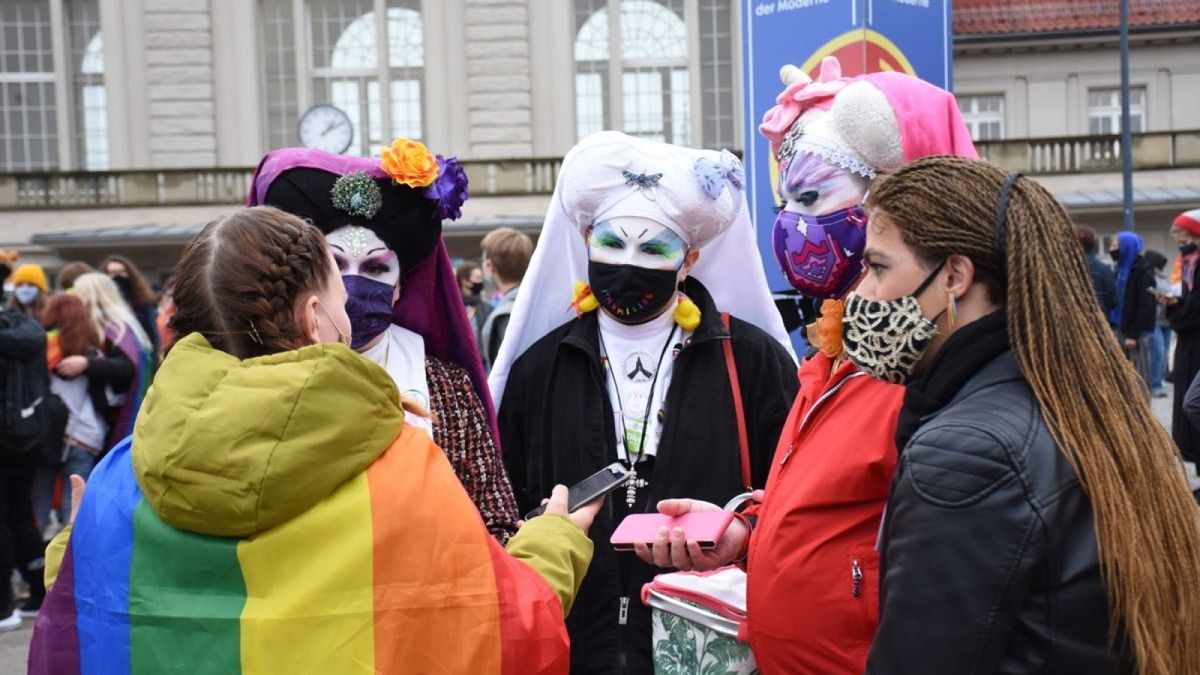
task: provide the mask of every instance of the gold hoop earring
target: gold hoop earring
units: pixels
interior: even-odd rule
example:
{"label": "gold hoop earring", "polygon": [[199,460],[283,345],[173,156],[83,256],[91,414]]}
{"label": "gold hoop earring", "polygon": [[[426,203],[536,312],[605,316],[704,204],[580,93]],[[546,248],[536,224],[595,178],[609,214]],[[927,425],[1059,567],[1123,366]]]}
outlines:
{"label": "gold hoop earring", "polygon": [[956,328],[957,318],[957,313],[956,300],[954,295],[952,292],[948,292],[948,304],[947,308],[948,320],[951,331]]}

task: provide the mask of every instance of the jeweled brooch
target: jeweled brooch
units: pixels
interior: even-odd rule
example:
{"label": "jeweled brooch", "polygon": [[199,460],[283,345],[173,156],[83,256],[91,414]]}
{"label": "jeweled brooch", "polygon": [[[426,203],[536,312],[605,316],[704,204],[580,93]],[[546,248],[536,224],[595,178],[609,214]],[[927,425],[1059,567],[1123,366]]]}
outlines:
{"label": "jeweled brooch", "polygon": [[648,174],[641,173],[637,174],[627,170],[622,172],[625,179],[626,185],[636,186],[642,189],[656,188],[663,175],[662,173]]}
{"label": "jeweled brooch", "polygon": [[378,212],[382,205],[382,196],[380,188],[372,178],[364,172],[352,172],[337,178],[331,190],[332,204],[334,208],[341,210],[352,216],[359,216],[370,219]]}

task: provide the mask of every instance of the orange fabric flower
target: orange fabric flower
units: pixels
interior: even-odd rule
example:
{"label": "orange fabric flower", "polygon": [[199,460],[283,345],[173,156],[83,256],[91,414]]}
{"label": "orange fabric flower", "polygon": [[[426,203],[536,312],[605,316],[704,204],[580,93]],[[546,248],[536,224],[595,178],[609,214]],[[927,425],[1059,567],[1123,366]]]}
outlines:
{"label": "orange fabric flower", "polygon": [[844,352],[844,347],[842,335],[842,324],[845,304],[843,299],[826,299],[821,306],[821,317],[817,319],[815,323],[819,341],[817,345],[823,354],[832,359],[840,357]]}
{"label": "orange fabric flower", "polygon": [[403,138],[394,139],[390,146],[383,149],[381,165],[383,171],[392,178],[394,183],[407,185],[413,188],[423,188],[432,184],[438,176],[439,168],[437,160],[421,142]]}

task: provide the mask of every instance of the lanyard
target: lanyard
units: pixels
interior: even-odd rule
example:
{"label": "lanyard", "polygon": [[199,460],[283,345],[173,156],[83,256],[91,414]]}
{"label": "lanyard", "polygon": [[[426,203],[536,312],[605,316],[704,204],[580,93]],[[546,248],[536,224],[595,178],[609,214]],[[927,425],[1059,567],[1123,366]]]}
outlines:
{"label": "lanyard", "polygon": [[637,454],[633,453],[630,445],[619,384],[612,370],[611,362],[607,348],[604,342],[603,331],[598,329],[599,337],[605,363],[605,369],[608,376],[612,381],[617,399],[618,409],[621,419],[621,433],[629,464],[633,466],[642,457],[649,432],[648,421],[650,415],[654,408],[654,394],[658,379],[663,370],[663,363],[666,353],[673,341],[678,327],[673,325],[666,341],[663,346],[653,378],[650,385],[646,409],[642,422],[642,439]]}

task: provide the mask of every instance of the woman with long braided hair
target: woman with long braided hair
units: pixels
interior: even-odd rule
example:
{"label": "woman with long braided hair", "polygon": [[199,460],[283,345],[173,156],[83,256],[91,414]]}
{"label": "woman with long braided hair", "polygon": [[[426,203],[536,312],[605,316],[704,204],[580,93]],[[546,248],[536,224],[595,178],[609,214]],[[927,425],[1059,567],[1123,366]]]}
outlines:
{"label": "woman with long braided hair", "polygon": [[191,673],[450,673],[566,675],[569,655],[564,619],[592,556],[586,532],[598,503],[567,515],[567,489],[557,485],[544,516],[531,519],[503,547],[491,536],[442,451],[424,430],[407,423],[397,387],[386,370],[351,350],[352,324],[345,309],[346,291],[329,246],[317,228],[274,208],[257,206],[209,223],[189,245],[180,260],[171,328],[179,335],[165,358],[131,437],[116,447],[94,470],[72,524],[46,550],[49,589],[30,647],[30,674],[114,672]]}
{"label": "woman with long braided hair", "polygon": [[876,180],[868,196],[867,276],[847,302],[844,325],[847,354],[875,377],[907,385],[896,436],[901,453],[881,532],[882,555],[881,618],[866,670],[870,673],[1142,673],[1148,675],[1200,673],[1200,521],[1171,438],[1153,416],[1141,385],[1101,313],[1066,213],[1044,188],[1032,180],[984,162],[941,156],[919,160]]}

